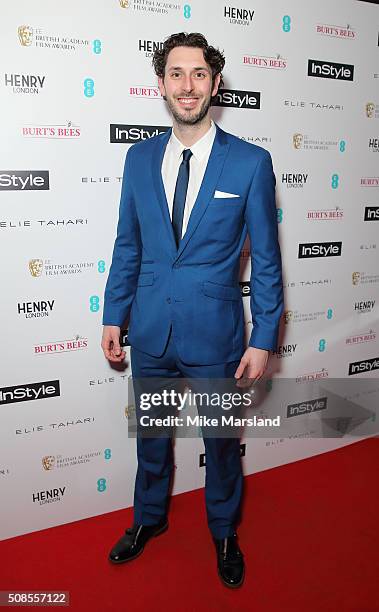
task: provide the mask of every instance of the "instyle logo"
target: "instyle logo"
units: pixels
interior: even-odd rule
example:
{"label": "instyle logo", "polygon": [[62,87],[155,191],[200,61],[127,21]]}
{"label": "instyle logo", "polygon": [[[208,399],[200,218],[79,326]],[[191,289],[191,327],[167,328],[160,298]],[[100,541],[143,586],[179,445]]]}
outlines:
{"label": "instyle logo", "polygon": [[367,206],[365,207],[364,216],[364,221],[378,221],[379,219],[379,206]]}
{"label": "instyle logo", "polygon": [[353,375],[361,373],[370,372],[374,370],[379,370],[379,357],[355,362],[350,363],[348,369],[348,376]]}
{"label": "instyle logo", "polygon": [[9,190],[49,190],[49,171],[45,170],[4,170],[0,172],[0,190],[8,191]]}
{"label": "instyle logo", "polygon": [[312,77],[325,78],[336,80],[353,81],[354,71],[354,65],[337,63],[333,62],[310,59],[308,61],[308,76]]}
{"label": "instyle logo", "polygon": [[341,256],[342,250],[342,241],[337,241],[335,242],[326,242],[304,243],[299,244],[298,254],[298,258],[311,258],[326,257]]}
{"label": "instyle logo", "polygon": [[110,124],[110,143],[134,143],[146,140],[158,135],[166,132],[171,129],[169,126],[158,126],[136,125]]}
{"label": "instyle logo", "polygon": [[327,407],[327,397],[323,397],[315,399],[293,404],[287,406],[287,418],[293,417],[314,412],[321,410],[325,410]]}
{"label": "instyle logo", "polygon": [[26,401],[45,399],[46,398],[60,396],[60,385],[59,380],[52,380],[43,382],[31,383],[9,387],[4,387],[0,388],[0,405]]}
{"label": "instyle logo", "polygon": [[220,89],[217,94],[213,102],[213,106],[238,108],[253,109],[260,109],[260,92],[254,92],[238,90]]}
{"label": "instyle logo", "polygon": [[5,86],[12,88],[13,93],[22,94],[39,94],[44,85],[46,76],[33,75],[8,73],[4,73],[5,82]]}

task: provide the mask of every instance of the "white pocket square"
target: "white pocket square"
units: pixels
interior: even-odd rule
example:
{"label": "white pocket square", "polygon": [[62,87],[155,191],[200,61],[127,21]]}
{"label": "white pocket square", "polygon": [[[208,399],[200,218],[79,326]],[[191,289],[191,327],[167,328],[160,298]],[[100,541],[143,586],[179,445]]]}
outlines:
{"label": "white pocket square", "polygon": [[237,194],[234,194],[220,191],[216,190],[214,194],[214,198],[230,198],[241,197]]}

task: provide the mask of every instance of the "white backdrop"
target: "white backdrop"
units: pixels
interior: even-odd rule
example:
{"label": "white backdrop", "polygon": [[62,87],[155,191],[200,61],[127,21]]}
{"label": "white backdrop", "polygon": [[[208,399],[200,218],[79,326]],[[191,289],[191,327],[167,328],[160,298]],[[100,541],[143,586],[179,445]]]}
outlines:
{"label": "white backdrop", "polygon": [[[222,128],[271,151],[277,180],[277,200],[283,260],[286,309],[278,351],[270,361],[271,380],[290,377],[300,389],[304,380],[359,377],[374,379],[379,368],[377,230],[379,203],[379,7],[346,0],[310,4],[292,1],[235,0],[231,5],[215,0],[191,0],[186,4],[153,0],[57,2],[20,0],[7,5],[1,17],[1,78],[0,223],[2,274],[2,359],[0,389],[0,479],[1,507],[0,538],[5,538],[132,505],[135,470],[135,441],[127,433],[127,382],[131,370],[116,371],[104,360],[100,347],[103,293],[115,235],[123,163],[128,145],[171,123],[150,64],[152,46],[176,31],[199,31],[226,52],[225,91],[212,115]],[[289,438],[246,440],[243,447],[245,472],[250,473],[330,450],[357,440],[350,435],[337,439],[312,439],[309,430]],[[176,443],[175,493],[203,486],[205,473],[200,460],[202,439],[179,439]],[[241,288],[245,297],[247,334],[250,330],[248,286],[250,259],[247,244],[241,256]],[[111,134],[121,134],[121,141],[111,142]],[[298,257],[301,250],[313,256]]]}

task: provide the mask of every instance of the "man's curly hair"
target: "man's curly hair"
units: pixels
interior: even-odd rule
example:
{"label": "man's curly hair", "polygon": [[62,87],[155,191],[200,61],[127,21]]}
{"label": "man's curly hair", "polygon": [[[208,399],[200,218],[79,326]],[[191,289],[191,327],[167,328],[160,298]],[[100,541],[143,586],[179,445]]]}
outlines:
{"label": "man's curly hair", "polygon": [[219,73],[221,77],[219,87],[223,86],[222,70],[225,64],[225,58],[222,52],[214,47],[209,45],[205,37],[200,33],[190,33],[180,32],[170,36],[165,40],[161,49],[156,49],[153,56],[152,62],[156,75],[163,79],[165,75],[165,68],[169,52],[173,49],[180,46],[202,48],[204,59],[211,69],[212,73],[212,83],[214,83],[215,78]]}

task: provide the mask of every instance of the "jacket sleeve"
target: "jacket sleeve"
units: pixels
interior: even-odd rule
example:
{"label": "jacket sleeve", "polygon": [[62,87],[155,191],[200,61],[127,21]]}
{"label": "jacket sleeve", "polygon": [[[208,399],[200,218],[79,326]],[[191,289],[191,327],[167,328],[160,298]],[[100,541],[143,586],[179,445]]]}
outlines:
{"label": "jacket sleeve", "polygon": [[103,325],[112,325],[121,326],[125,319],[129,317],[131,306],[135,295],[140,268],[142,252],[140,230],[131,185],[132,172],[131,167],[131,149],[129,149],[126,156],[123,177],[117,231],[117,235],[114,246],[112,261],[105,290],[104,299]]}
{"label": "jacket sleeve", "polygon": [[263,154],[258,162],[248,196],[245,214],[245,219],[251,243],[251,265],[250,288],[251,292],[250,305],[253,324],[253,328],[249,342],[249,346],[273,351],[277,348],[280,319],[283,311],[283,291],[281,257],[278,235],[277,212],[275,200],[275,188],[276,182],[270,153],[263,149]]}

